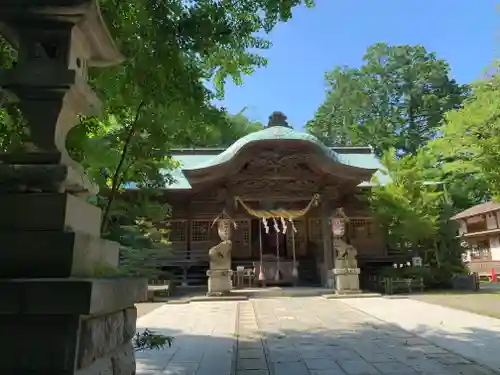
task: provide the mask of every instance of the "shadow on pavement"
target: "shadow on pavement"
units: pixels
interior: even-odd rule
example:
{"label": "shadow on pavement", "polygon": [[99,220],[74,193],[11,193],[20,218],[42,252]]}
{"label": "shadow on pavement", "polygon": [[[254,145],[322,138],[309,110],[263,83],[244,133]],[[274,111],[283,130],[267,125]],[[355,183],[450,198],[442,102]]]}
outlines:
{"label": "shadow on pavement", "polygon": [[[170,335],[176,338],[172,347],[158,351],[137,353],[137,375],[161,374],[166,375],[268,375],[407,375],[490,375],[498,373],[445,349],[452,347],[458,342],[469,342],[472,353],[487,347],[499,348],[500,337],[487,330],[473,330],[449,337],[441,331],[428,332],[423,325],[415,331],[420,334],[426,332],[427,340],[366,314],[363,322],[353,323],[350,317],[338,315],[336,327],[326,328],[316,316],[311,314],[310,319],[297,322],[294,317],[280,316],[278,327],[274,324],[258,324],[257,330],[249,318],[240,317],[237,326],[237,337],[219,337],[215,335],[193,335],[174,328],[147,327],[165,335]],[[494,366],[499,360],[495,357],[490,364]],[[335,316],[336,310],[332,309],[330,313]]]}

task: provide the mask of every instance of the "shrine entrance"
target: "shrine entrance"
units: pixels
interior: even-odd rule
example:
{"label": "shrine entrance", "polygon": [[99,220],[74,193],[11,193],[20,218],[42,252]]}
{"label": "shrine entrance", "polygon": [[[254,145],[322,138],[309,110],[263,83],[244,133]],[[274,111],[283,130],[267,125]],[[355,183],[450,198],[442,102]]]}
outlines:
{"label": "shrine entrance", "polygon": [[[310,279],[309,274],[319,274],[323,285],[332,285],[334,262],[332,255],[333,250],[331,216],[335,209],[343,206],[346,199],[354,194],[359,184],[370,179],[374,171],[352,165],[340,154],[327,147],[311,135],[296,132],[290,128],[282,126],[273,126],[261,131],[249,134],[218,155],[193,168],[187,168],[182,171],[193,191],[197,191],[201,194],[209,189],[215,193],[212,199],[214,204],[224,208],[228,216],[248,224],[241,226],[241,235],[235,235],[232,253],[233,258],[242,259],[246,257],[250,262],[259,282],[266,285],[270,282],[295,283],[301,278]],[[245,237],[243,228],[248,228]]]}
{"label": "shrine entrance", "polygon": [[278,227],[278,231],[274,226],[269,226],[269,232],[267,233],[264,231],[266,230],[261,220],[257,220],[260,226],[260,230],[262,234],[262,251],[263,255],[272,255],[278,258],[288,258],[287,249],[287,234],[283,232],[283,227],[281,223],[277,223]]}

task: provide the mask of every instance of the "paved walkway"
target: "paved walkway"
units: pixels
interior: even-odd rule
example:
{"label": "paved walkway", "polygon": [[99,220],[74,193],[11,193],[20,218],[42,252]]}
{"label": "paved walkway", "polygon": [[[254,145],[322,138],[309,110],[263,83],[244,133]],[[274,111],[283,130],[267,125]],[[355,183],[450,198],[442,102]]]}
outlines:
{"label": "paved walkway", "polygon": [[[156,330],[160,333],[173,335],[177,338],[172,348],[153,352],[137,353],[137,375],[232,375],[458,375],[491,375],[495,373],[396,326],[384,322],[373,316],[378,314],[390,321],[406,314],[405,306],[396,304],[408,300],[391,300],[379,298],[360,300],[327,300],[317,297],[301,298],[283,298],[265,299],[241,302],[201,302],[182,305],[166,305],[138,319],[138,327]],[[410,301],[431,308],[412,317],[418,321],[424,320],[433,313],[432,306],[416,301]],[[372,316],[360,310],[371,310]]]}
{"label": "paved walkway", "polygon": [[464,311],[405,298],[388,299],[383,298],[375,299],[361,299],[345,300],[346,304],[407,330],[415,333],[433,343],[446,348],[454,352],[472,359],[500,372],[500,357],[499,353],[500,343],[500,320]]}

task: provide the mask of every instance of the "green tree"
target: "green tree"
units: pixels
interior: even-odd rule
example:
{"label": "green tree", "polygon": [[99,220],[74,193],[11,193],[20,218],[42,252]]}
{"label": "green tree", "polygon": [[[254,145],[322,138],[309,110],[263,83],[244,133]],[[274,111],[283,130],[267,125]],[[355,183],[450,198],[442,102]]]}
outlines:
{"label": "green tree", "polygon": [[[143,0],[126,3],[113,0],[100,1],[105,20],[120,49],[127,59],[116,67],[90,70],[91,84],[104,102],[105,112],[98,118],[81,117],[80,124],[69,133],[68,146],[74,159],[82,163],[88,173],[100,187],[103,192],[98,200],[104,208],[103,227],[104,232],[111,216],[113,201],[127,183],[133,182],[139,187],[158,187],[164,185],[169,176],[159,172],[160,168],[167,169],[176,165],[167,156],[173,147],[197,144],[214,133],[219,133],[216,144],[227,143],[227,139],[220,139],[225,130],[234,128],[233,123],[224,110],[213,106],[210,101],[217,95],[222,96],[225,81],[229,78],[241,84],[243,75],[251,74],[255,68],[264,66],[267,61],[256,52],[271,46],[264,38],[257,36],[257,31],[269,32],[278,22],[290,20],[292,8],[300,4],[313,5],[311,0],[295,0],[284,2],[279,0],[233,1],[201,0],[187,2],[183,1]],[[24,125],[15,106],[2,100],[0,110],[0,152],[21,146],[26,139]],[[0,38],[0,67],[9,67],[15,59],[15,52],[4,40]],[[209,79],[214,82],[215,92],[210,91],[205,84]]]}
{"label": "green tree", "polygon": [[125,275],[145,277],[152,279],[160,276],[162,271],[158,269],[157,259],[168,255],[170,244],[168,240],[168,229],[161,224],[169,214],[169,208],[165,205],[160,205],[154,200],[155,193],[142,190],[133,193],[133,197],[126,197],[118,196],[109,215],[110,222],[104,235],[106,238],[120,243],[120,273]]}
{"label": "green tree", "polygon": [[227,147],[229,146],[242,137],[250,133],[265,129],[264,126],[259,122],[248,119],[244,114],[245,108],[241,111],[233,115],[228,114],[220,123],[218,126],[211,126],[207,132],[203,136],[184,146],[205,147]]}
{"label": "green tree", "polygon": [[450,182],[453,189],[453,195],[458,209],[464,209],[492,197],[500,200],[500,78],[497,74],[474,83],[471,97],[466,100],[462,108],[451,111],[446,114],[446,120],[439,130],[440,136],[428,144],[428,152],[434,154],[445,180]]}
{"label": "green tree", "polygon": [[[264,66],[267,61],[256,52],[271,46],[266,40],[255,33],[259,31],[269,32],[278,22],[290,20],[292,8],[301,4],[312,5],[312,0],[295,0],[284,2],[280,0],[244,0],[236,2],[230,1],[204,0],[190,1],[138,0],[132,4],[111,0],[101,0],[101,8],[110,30],[126,58],[123,64],[111,68],[90,70],[91,83],[105,102],[106,116],[113,115],[119,124],[128,122],[140,108],[151,115],[147,131],[152,134],[150,142],[157,140],[153,146],[167,147],[181,138],[183,143],[195,142],[211,126],[225,120],[226,113],[210,104],[215,95],[222,95],[225,81],[229,78],[241,84],[243,75],[250,74],[258,67]],[[12,51],[3,41],[0,45],[0,64],[7,66],[12,63]],[[21,123],[15,122],[20,127],[1,134],[2,138],[10,138],[15,134],[22,134]],[[211,92],[204,83],[213,80],[216,93]],[[86,132],[82,130],[81,135],[86,136]]]}
{"label": "green tree", "polygon": [[[421,149],[414,155],[409,154],[397,159],[393,158],[395,150],[390,150],[384,154],[383,161],[387,173],[391,179],[391,183],[373,188],[370,201],[376,219],[388,233],[389,247],[396,249],[404,253],[421,256],[427,267],[421,270],[416,270],[418,276],[423,276],[427,287],[451,287],[451,279],[454,274],[465,272],[461,261],[462,249],[456,236],[457,232],[456,224],[450,218],[454,212],[445,185],[435,180],[440,177],[440,171],[434,167],[435,159],[426,150]],[[410,269],[402,271],[416,272]],[[391,268],[390,273],[395,273]]]}
{"label": "green tree", "polygon": [[413,154],[430,139],[434,137],[446,111],[460,106],[467,91],[467,87],[459,85],[449,77],[449,66],[445,61],[426,51],[424,47],[403,45],[393,47],[383,43],[379,43],[369,47],[363,58],[363,64],[360,68],[336,67],[325,75],[327,90],[326,99],[306,126],[308,130],[328,143],[339,145],[372,145],[379,156],[391,147],[404,154]]}
{"label": "green tree", "polygon": [[416,251],[431,238],[435,236],[438,230],[438,224],[443,193],[437,184],[429,183],[435,176],[435,169],[428,169],[433,160],[423,152],[419,152],[416,156],[407,155],[395,160],[394,155],[395,149],[386,152],[382,159],[386,174],[390,177],[391,183],[376,187],[372,191],[371,202],[373,210],[379,222],[383,224],[389,235],[389,246],[400,249]]}

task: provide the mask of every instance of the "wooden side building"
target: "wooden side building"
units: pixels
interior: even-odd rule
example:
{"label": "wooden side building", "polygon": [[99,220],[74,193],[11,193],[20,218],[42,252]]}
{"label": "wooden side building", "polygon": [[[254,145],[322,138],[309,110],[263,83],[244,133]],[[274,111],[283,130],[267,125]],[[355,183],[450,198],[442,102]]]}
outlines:
{"label": "wooden side building", "polygon": [[500,204],[493,201],[489,201],[472,207],[455,215],[452,219],[458,222],[459,226],[459,236],[466,244],[464,260],[468,266],[471,272],[475,272],[482,276],[491,276],[493,268],[496,275],[500,275]]}
{"label": "wooden side building", "polygon": [[[183,283],[206,283],[205,273],[208,268],[208,250],[220,242],[214,220],[223,210],[237,222],[237,229],[232,232],[232,256],[233,270],[238,266],[250,267],[263,256],[268,260],[280,260],[282,266],[295,259],[298,265],[298,280],[304,284],[319,284],[325,277],[323,269],[333,269],[334,256],[331,218],[338,208],[342,208],[349,221],[342,239],[358,250],[358,263],[363,272],[375,266],[392,263],[394,259],[387,250],[385,236],[373,220],[365,197],[372,185],[370,181],[375,173],[382,182],[387,177],[377,172],[381,165],[370,147],[327,147],[315,137],[307,133],[297,131],[287,126],[284,115],[274,112],[267,128],[243,137],[226,149],[205,148],[175,150],[173,154],[181,167],[172,174],[176,181],[165,189],[165,199],[172,207],[172,215],[169,224],[172,250],[158,258],[159,266],[176,274]],[[303,209],[316,194],[319,202],[304,215],[293,220],[296,232],[290,230],[277,236],[272,224],[268,234],[264,230],[262,220],[251,215],[238,201],[254,209],[280,208],[298,210]]]}

